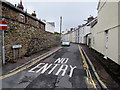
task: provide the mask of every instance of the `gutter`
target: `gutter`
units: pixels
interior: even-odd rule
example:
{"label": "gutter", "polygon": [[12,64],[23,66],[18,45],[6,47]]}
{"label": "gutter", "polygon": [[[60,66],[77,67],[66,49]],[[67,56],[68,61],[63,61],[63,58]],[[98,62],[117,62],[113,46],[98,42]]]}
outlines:
{"label": "gutter", "polygon": [[81,46],[81,48],[82,50],[86,58],[86,59],[91,67],[93,72],[94,72],[94,74],[100,84],[103,89],[107,89],[107,86],[101,81],[99,76],[96,71],[92,63],[85,52]]}

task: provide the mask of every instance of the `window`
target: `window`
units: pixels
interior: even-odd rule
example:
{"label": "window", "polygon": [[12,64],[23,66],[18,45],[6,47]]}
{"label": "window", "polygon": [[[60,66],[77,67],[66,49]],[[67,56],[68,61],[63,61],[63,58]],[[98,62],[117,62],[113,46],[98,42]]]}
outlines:
{"label": "window", "polygon": [[26,16],[25,18],[25,23],[27,23],[28,22],[28,18]]}
{"label": "window", "polygon": [[95,38],[93,36],[93,46],[95,43]]}
{"label": "window", "polygon": [[106,37],[106,42],[108,42],[108,31],[109,30],[105,31]]}
{"label": "window", "polygon": [[84,27],[83,29],[83,35],[84,33]]}
{"label": "window", "polygon": [[20,22],[24,22],[24,15],[22,14],[19,15],[19,20]]}

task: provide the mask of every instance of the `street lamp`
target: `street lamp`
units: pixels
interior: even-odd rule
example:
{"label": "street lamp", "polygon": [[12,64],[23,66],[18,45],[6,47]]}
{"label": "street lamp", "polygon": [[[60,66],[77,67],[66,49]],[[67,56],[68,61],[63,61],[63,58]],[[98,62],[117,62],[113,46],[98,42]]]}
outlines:
{"label": "street lamp", "polygon": [[60,18],[60,35],[61,37],[62,25],[62,15]]}

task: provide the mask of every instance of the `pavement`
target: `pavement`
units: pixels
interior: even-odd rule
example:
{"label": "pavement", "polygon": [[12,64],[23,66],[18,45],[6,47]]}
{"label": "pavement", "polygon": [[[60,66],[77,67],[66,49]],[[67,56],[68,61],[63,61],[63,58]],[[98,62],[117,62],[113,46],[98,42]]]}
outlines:
{"label": "pavement", "polygon": [[[66,88],[71,89],[69,88],[75,89],[79,88],[84,89],[88,89],[88,90],[92,88],[93,89],[99,88],[101,90],[101,86],[99,82],[96,78],[93,72],[91,72],[91,68],[89,68],[88,67],[87,63],[85,65],[86,60],[84,56],[81,51],[80,47],[76,44],[71,44],[71,46],[67,47],[59,47],[51,49],[45,52],[47,54],[44,54],[38,53],[30,57],[27,57],[27,59],[22,59],[24,60],[19,61],[13,65],[11,64],[3,66],[3,75],[0,79],[2,79],[2,86],[4,89],[7,88],[25,88],[29,90],[29,88],[53,88],[53,90],[60,88]],[[104,68],[101,68],[100,64],[96,63],[96,65],[98,65],[99,69],[104,71],[105,75],[108,79],[113,80],[110,78],[108,78],[108,74],[105,72]],[[80,45],[86,52],[88,55],[92,54],[87,52],[90,51],[88,48],[82,45]],[[114,81],[113,84],[113,85],[117,85]],[[21,66],[22,64],[23,66]],[[90,69],[90,71],[88,70]],[[28,62],[30,63],[27,63]],[[23,64],[24,62],[24,65]],[[20,68],[17,68],[18,67]],[[95,68],[96,70],[96,67]]]}
{"label": "pavement", "polygon": [[[108,66],[111,62],[110,61],[103,58],[103,56],[102,56],[97,52],[92,49],[91,49],[86,45],[84,45],[80,44],[80,45],[84,51],[87,55],[94,67],[97,73],[101,80],[101,81],[105,82],[104,83],[107,87],[108,88],[112,90],[118,88],[120,88],[120,84],[115,81],[114,78],[116,78],[115,75],[113,76],[110,74],[114,72],[110,71],[112,72],[109,71],[111,67],[107,68],[104,67]],[[118,73],[120,75],[119,71],[115,72]],[[120,82],[119,80],[118,82]]]}
{"label": "pavement", "polygon": [[8,74],[8,73],[16,68],[21,66],[28,62],[29,62],[33,59],[40,56],[41,55],[46,54],[44,53],[49,53],[49,51],[51,51],[55,49],[61,47],[59,46],[51,48],[49,48],[47,49],[32,55],[27,57],[27,56],[17,59],[16,62],[11,62],[13,63],[9,62],[6,62],[5,65],[2,66],[2,73],[0,74],[4,75]]}

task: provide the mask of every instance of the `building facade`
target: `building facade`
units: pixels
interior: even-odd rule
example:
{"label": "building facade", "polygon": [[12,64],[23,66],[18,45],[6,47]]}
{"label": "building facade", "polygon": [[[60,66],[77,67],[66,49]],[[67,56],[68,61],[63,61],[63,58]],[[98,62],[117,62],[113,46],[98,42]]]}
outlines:
{"label": "building facade", "polygon": [[7,18],[13,20],[15,20],[22,23],[30,25],[34,27],[39,28],[43,30],[45,30],[45,23],[40,20],[37,18],[36,19],[35,10],[34,13],[31,14],[27,13],[28,12],[23,10],[24,8],[22,4],[21,6],[22,2],[20,2],[20,5],[19,3],[17,7],[15,4],[15,6],[12,4],[6,1],[1,1],[1,6],[0,6],[2,10],[2,18]]}
{"label": "building facade", "polygon": [[46,22],[46,20],[44,20],[42,21],[46,24],[45,29],[46,32],[54,33],[55,29],[55,22]]}
{"label": "building facade", "polygon": [[87,44],[87,35],[90,34],[90,28],[92,27],[85,25],[84,25],[80,27],[79,30],[79,43],[83,44]]}
{"label": "building facade", "polygon": [[[86,24],[79,26],[73,31],[74,33],[75,39],[75,43],[87,44],[87,45],[103,55],[104,57],[105,58],[111,60],[116,63],[120,65],[120,11],[119,13],[120,7],[120,1],[118,0],[114,0],[116,1],[112,2],[105,0],[100,0],[98,6],[97,11],[98,9],[98,16],[96,18],[90,17],[88,19]],[[72,37],[74,37],[69,33],[64,34],[67,36],[69,36],[69,40]]]}
{"label": "building facade", "polygon": [[80,25],[76,28],[71,28],[68,32],[63,35],[65,38],[66,36],[66,39],[73,43],[87,44],[88,42],[88,35],[90,34],[91,24],[92,23],[94,18],[90,16],[87,20],[87,23],[82,25]]}
{"label": "building facade", "polygon": [[120,19],[119,10],[120,6],[120,2],[110,2],[103,0],[102,0],[99,2],[98,9],[98,21],[96,25],[91,29],[91,47],[100,53],[104,55],[104,58],[108,58],[117,63],[118,64],[120,64],[120,46],[119,48],[120,44],[120,22],[119,24]]}
{"label": "building facade", "polygon": [[62,34],[62,40],[66,40],[72,42],[72,43],[76,43],[76,33],[75,28],[71,28],[70,31],[67,31]]}

